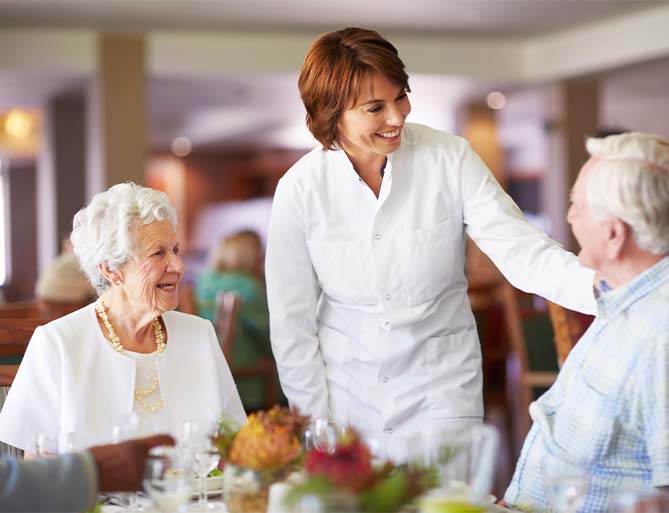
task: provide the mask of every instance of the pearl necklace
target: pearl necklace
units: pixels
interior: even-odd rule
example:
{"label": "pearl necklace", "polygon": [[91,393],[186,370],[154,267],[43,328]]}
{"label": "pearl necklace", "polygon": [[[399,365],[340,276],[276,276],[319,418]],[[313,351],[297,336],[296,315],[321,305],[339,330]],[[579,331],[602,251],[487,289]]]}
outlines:
{"label": "pearl necklace", "polygon": [[[160,386],[157,369],[154,360],[153,369],[153,379],[151,385],[145,389],[136,388],[134,392],[134,396],[138,404],[147,411],[152,413],[164,407],[164,403],[161,396],[155,404],[149,404],[143,399],[156,392],[160,393]],[[110,321],[104,303],[100,297],[95,304],[95,309],[106,329],[108,333],[108,342],[115,350],[121,354],[127,354],[121,342],[120,338],[116,333]],[[153,327],[156,345],[156,349],[155,353],[159,355],[163,353],[166,345],[164,340],[164,336],[161,325],[157,317],[153,322]]]}

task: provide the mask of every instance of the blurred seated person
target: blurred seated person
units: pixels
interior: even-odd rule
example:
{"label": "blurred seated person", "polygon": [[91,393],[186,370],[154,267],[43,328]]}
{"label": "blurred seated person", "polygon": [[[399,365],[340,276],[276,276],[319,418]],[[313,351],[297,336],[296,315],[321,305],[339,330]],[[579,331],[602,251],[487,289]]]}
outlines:
{"label": "blurred seated person", "polygon": [[174,440],[166,435],[157,435],[149,438],[133,440],[111,445],[93,447],[86,451],[53,458],[45,458],[29,461],[17,461],[10,458],[0,460],[0,512],[60,512],[93,511],[96,504],[98,491],[109,492],[140,490],[142,481],[145,462],[150,449],[156,446],[174,444]]}
{"label": "blurred seated person", "polygon": [[627,133],[602,139],[588,139],[587,148],[591,157],[582,168],[572,191],[568,221],[581,248],[578,258],[582,264],[595,270],[604,279],[599,283],[598,315],[567,358],[554,385],[529,408],[533,425],[526,439],[512,481],[503,499],[510,508],[542,512],[557,511],[557,507],[546,483],[546,472],[567,473],[567,467],[580,468],[589,478],[584,501],[578,512],[609,512],[618,491],[642,490],[669,486],[669,140],[639,133]]}
{"label": "blurred seated person", "polygon": [[[220,291],[233,291],[239,295],[241,302],[237,322],[231,362],[232,367],[274,366],[269,335],[269,315],[264,283],[262,278],[263,252],[261,240],[255,232],[246,230],[224,238],[212,251],[210,258],[210,268],[197,276],[194,289],[195,300],[199,314],[210,321],[215,322],[216,295]],[[263,408],[267,405],[262,378],[252,378],[237,378],[236,382],[242,401],[247,412]]]}
{"label": "blurred seated person", "polygon": [[78,309],[94,301],[97,297],[95,290],[80,267],[78,259],[72,252],[71,242],[67,240],[62,244],[63,250],[59,256],[46,267],[39,277],[35,289],[35,294],[39,310],[42,315],[49,317],[59,317]]}
{"label": "blurred seated person", "polygon": [[196,316],[175,312],[179,284],[184,271],[176,235],[176,213],[165,193],[125,182],[99,194],[75,215],[71,237],[75,254],[99,297],[96,302],[36,329],[0,414],[0,440],[25,451],[29,457],[34,453],[38,433],[50,441],[46,452],[62,452],[67,438],[73,439],[79,449],[111,440],[112,426],[127,424],[129,418],[138,417],[140,433],[178,432],[184,419],[209,423],[223,412],[242,424],[246,418],[232,377],[211,324]]}

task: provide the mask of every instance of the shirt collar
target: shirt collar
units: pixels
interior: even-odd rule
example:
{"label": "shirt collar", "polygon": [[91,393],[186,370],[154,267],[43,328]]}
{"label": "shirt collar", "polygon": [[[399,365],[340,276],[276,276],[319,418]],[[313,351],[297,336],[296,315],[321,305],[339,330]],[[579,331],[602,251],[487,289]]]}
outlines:
{"label": "shirt collar", "polygon": [[613,316],[626,308],[659,286],[665,283],[669,283],[669,257],[665,257],[653,266],[642,273],[629,282],[617,288],[611,288],[609,284],[604,281],[600,282],[599,288],[600,294],[597,300],[598,313],[598,317],[603,319]]}

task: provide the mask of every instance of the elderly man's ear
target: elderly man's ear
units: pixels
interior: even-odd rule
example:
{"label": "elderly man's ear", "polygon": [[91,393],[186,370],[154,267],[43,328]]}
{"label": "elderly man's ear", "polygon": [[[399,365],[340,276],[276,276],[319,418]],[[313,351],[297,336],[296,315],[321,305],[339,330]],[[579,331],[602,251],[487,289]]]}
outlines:
{"label": "elderly man's ear", "polygon": [[98,268],[107,281],[113,284],[118,285],[122,284],[122,277],[120,272],[114,271],[108,266],[107,262],[104,261],[98,264]]}
{"label": "elderly man's ear", "polygon": [[608,227],[606,255],[609,260],[619,260],[623,255],[626,245],[631,242],[632,235],[630,227],[620,219],[614,218],[609,221]]}

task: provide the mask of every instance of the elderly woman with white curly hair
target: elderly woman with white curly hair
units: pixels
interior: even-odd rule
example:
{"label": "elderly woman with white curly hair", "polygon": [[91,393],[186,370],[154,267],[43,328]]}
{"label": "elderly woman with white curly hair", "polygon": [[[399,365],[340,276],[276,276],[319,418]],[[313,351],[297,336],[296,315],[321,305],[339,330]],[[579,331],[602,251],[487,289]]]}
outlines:
{"label": "elderly woman with white curly hair", "polygon": [[243,423],[245,414],[228,366],[224,359],[211,323],[198,317],[176,312],[178,287],[184,270],[176,234],[176,212],[164,193],[130,183],[116,185],[95,196],[89,205],[75,214],[71,239],[82,268],[99,294],[96,302],[41,327],[35,331],[0,416],[0,440],[33,454],[38,435],[46,440],[46,451],[55,453],[63,450],[66,438],[74,436],[78,447],[110,441],[112,426],[121,426],[134,416],[150,431],[177,432],[184,419],[210,423],[221,412]]}

